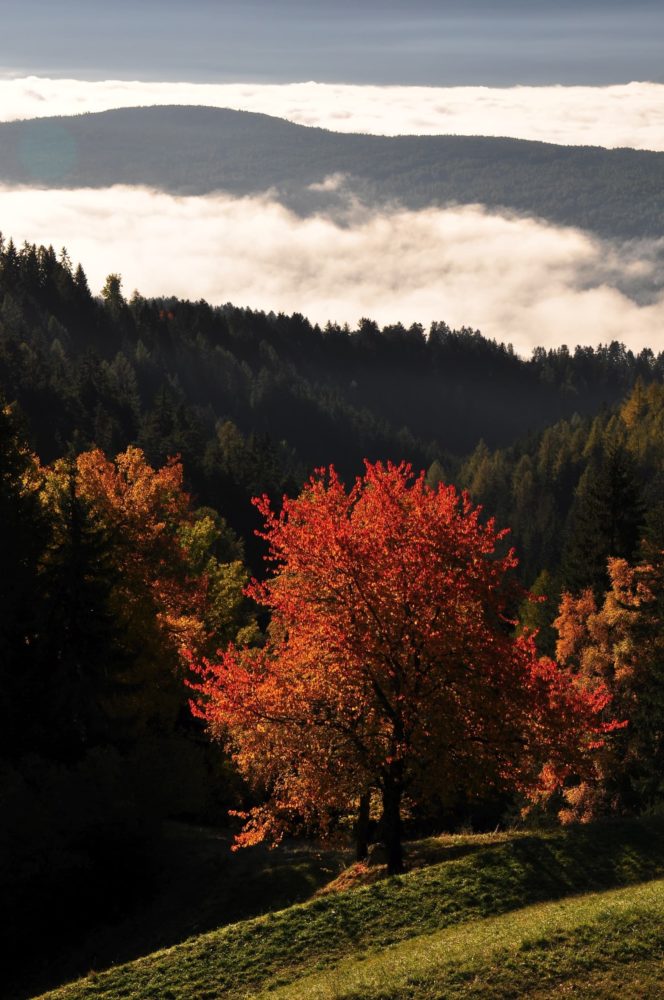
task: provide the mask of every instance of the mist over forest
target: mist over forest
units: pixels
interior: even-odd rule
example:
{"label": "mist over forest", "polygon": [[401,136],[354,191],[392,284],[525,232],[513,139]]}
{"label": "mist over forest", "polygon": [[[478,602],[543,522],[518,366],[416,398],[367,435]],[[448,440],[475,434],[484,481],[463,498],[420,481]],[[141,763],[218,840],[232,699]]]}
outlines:
{"label": "mist over forest", "polygon": [[661,998],[664,924],[664,9],[658,0],[365,0],[145,0],[141,3],[26,0],[2,10],[0,53],[0,890],[2,902],[2,1000],[417,1000],[577,996]]}
{"label": "mist over forest", "polygon": [[125,287],[149,296],[174,294],[219,304],[236,300],[267,311],[301,312],[313,322],[355,323],[367,314],[383,325],[442,322],[475,327],[527,356],[534,347],[622,340],[635,351],[651,343],[662,323],[661,163],[664,153],[564,146],[506,139],[453,136],[386,137],[340,134],[267,116],[213,108],[155,107],[126,109],[72,117],[0,124],[0,208],[8,233],[69,247],[73,256],[85,259],[91,286],[98,290],[120,257]]}

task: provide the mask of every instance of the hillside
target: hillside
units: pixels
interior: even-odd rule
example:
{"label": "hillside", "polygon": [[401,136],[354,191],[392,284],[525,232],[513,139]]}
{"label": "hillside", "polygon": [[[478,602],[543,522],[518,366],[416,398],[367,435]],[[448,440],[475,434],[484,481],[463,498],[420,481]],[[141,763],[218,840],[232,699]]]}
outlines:
{"label": "hillside", "polygon": [[309,902],[209,933],[103,973],[94,974],[46,995],[51,1000],[67,1000],[168,997],[172,1000],[273,996],[299,998],[385,998],[495,997],[576,995],[610,997],[622,986],[640,981],[638,996],[656,997],[664,948],[664,859],[661,823],[633,822],[598,825],[549,834],[502,834],[434,839],[410,848],[430,863],[400,878],[314,898]]}
{"label": "hillside", "polygon": [[[189,485],[201,502],[217,508],[243,538],[252,565],[262,564],[253,533],[256,524],[250,498],[266,491],[275,497],[296,490],[311,469],[332,462],[346,478],[358,474],[364,459],[408,459],[419,470],[436,463],[437,475],[456,481],[513,529],[528,583],[544,568],[556,568],[573,494],[589,460],[614,443],[641,454],[644,442],[628,442],[613,416],[638,381],[660,384],[664,375],[664,354],[645,349],[637,355],[615,342],[596,348],[536,350],[528,361],[467,327],[455,331],[440,321],[429,328],[378,325],[365,317],[354,330],[333,325],[313,326],[305,318],[173,299],[124,299],[119,288],[100,300],[91,296],[84,270],[50,249],[25,246],[17,251],[10,239],[0,250],[0,394],[20,407],[31,446],[44,462],[94,443],[113,455],[135,442],[155,464],[176,453],[182,456]],[[658,458],[649,455],[637,470],[652,507]],[[654,399],[648,434],[655,441],[660,412]]]}
{"label": "hillside", "polygon": [[[145,185],[178,194],[201,195],[223,190],[237,196],[269,192],[300,213],[347,210],[349,191],[374,207],[395,203],[414,209],[451,204],[475,204],[540,217],[559,224],[578,226],[612,238],[661,237],[664,206],[664,153],[592,147],[570,147],[515,139],[445,135],[388,137],[338,133],[302,126],[262,114],[212,108],[169,106],[121,109],[79,116],[0,124],[0,181],[12,184],[99,188],[115,184]],[[339,186],[320,190],[321,181],[336,174],[343,178]]]}
{"label": "hillside", "polygon": [[[536,350],[530,361],[468,329],[380,327],[365,318],[356,329],[311,326],[304,318],[172,299],[123,298],[119,276],[111,274],[99,299],[91,294],[83,268],[51,249],[7,242],[0,246],[0,382],[4,472],[0,475],[4,553],[2,733],[7,755],[0,777],[3,817],[0,883],[12,923],[4,938],[15,964],[5,978],[37,991],[112,964],[155,956],[59,993],[63,997],[239,997],[320,972],[366,952],[381,966],[383,945],[404,946],[394,961],[418,964],[422,934],[456,934],[452,926],[480,918],[499,918],[510,947],[518,947],[522,907],[664,876],[660,827],[612,826],[565,834],[444,840],[417,850],[431,863],[401,880],[329,896],[269,918],[264,913],[307,900],[328,876],[311,857],[264,864],[260,876],[233,879],[214,853],[193,866],[189,842],[177,857],[163,836],[169,822],[219,829],[231,810],[254,804],[226,758],[206,741],[188,709],[189,690],[180,683],[178,625],[209,630],[210,649],[222,648],[253,620],[239,596],[247,573],[265,567],[251,496],[296,496],[309,468],[332,461],[350,478],[365,458],[409,458],[434,484],[452,477],[516,530],[525,581],[549,574],[538,593],[555,595],[568,570],[560,551],[622,555],[631,561],[661,538],[662,356],[645,349],[638,357],[617,343],[598,348]],[[623,774],[644,813],[660,804],[658,668],[653,658],[635,731],[646,739]],[[412,814],[412,836],[433,828],[493,830],[518,811],[519,801],[488,796]],[[174,506],[149,516],[155,531],[133,530],[137,508],[121,452],[137,444],[145,453],[130,460],[157,503],[166,482]],[[103,512],[90,491],[100,473],[113,485]],[[649,604],[632,627],[649,636],[658,622]],[[563,915],[568,930],[586,921],[585,910]],[[146,611],[128,622],[132,599]],[[551,610],[528,624],[549,627]],[[351,871],[335,887],[364,880]],[[176,626],[158,631],[150,623],[163,620]],[[601,948],[589,961],[602,966]],[[596,582],[599,600],[608,583]]]}

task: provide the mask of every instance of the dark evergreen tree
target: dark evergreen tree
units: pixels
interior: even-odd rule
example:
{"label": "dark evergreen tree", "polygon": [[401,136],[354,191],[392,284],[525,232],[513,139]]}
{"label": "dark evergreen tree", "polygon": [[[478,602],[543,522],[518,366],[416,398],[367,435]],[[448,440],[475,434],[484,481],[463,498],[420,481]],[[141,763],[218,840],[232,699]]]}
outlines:
{"label": "dark evergreen tree", "polygon": [[50,758],[75,759],[94,746],[110,743],[121,744],[126,737],[108,714],[109,706],[121,685],[126,658],[121,631],[109,606],[109,598],[115,577],[110,558],[110,540],[92,520],[86,505],[77,492],[75,463],[60,462],[57,475],[49,477],[47,498],[52,520],[52,536],[42,558],[41,586],[42,592],[34,654],[36,667],[41,673],[46,714],[40,739],[35,733],[37,748]]}
{"label": "dark evergreen tree", "polygon": [[528,600],[523,601],[519,609],[519,619],[523,629],[537,632],[536,641],[538,649],[541,654],[554,657],[557,637],[553,622],[557,616],[560,597],[560,584],[549,571],[544,568],[530,588]]}
{"label": "dark evergreen tree", "polygon": [[35,615],[41,596],[39,565],[50,530],[39,499],[40,476],[35,462],[21,437],[15,416],[9,407],[0,404],[0,586],[0,745],[3,755],[14,756],[26,743],[26,719],[18,707],[39,697],[39,679],[36,675],[32,654],[37,630]]}
{"label": "dark evergreen tree", "polygon": [[86,299],[90,297],[90,292],[87,277],[81,264],[79,263],[76,268],[74,275],[74,283],[81,299]]}
{"label": "dark evergreen tree", "polygon": [[598,596],[609,588],[607,561],[610,556],[631,560],[637,549],[643,516],[643,508],[635,463],[627,451],[619,444],[610,444],[600,463],[589,465],[579,482],[567,526],[562,563],[562,587],[576,594],[589,586]]}

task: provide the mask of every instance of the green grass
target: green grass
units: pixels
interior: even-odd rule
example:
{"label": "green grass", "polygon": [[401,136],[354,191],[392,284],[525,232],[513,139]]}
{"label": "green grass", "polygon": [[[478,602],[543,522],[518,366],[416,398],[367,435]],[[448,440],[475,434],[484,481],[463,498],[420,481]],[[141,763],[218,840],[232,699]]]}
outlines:
{"label": "green grass", "polygon": [[233,853],[229,848],[233,838],[228,831],[172,822],[151,846],[148,890],[126,904],[124,911],[105,922],[81,919],[79,934],[61,928],[56,917],[52,936],[26,935],[23,951],[3,972],[0,993],[1,1000],[22,1000],[84,975],[91,970],[123,964],[184,941],[194,936],[310,899],[319,888],[330,883],[344,866],[344,855],[338,850],[320,850],[306,843],[289,843],[274,851],[261,846]]}
{"label": "green grass", "polygon": [[260,996],[280,1000],[387,1000],[439,1000],[443,998],[511,998],[527,991],[529,996],[569,995],[554,992],[573,983],[584,997],[595,976],[597,988],[609,973],[616,982],[633,983],[632,963],[639,962],[644,985],[647,968],[652,997],[664,995],[664,880],[658,880],[643,886],[573,897],[565,901],[535,905],[503,916],[472,922],[431,935],[422,936],[388,948],[362,961],[355,959],[344,960],[327,973],[304,977],[282,989],[260,992]]}
{"label": "green grass", "polygon": [[[131,963],[89,977],[48,994],[51,1000],[83,1000],[87,998],[146,1000],[237,1000],[265,995],[303,1000],[326,997],[425,1000],[446,997],[511,997],[527,982],[543,996],[590,995],[550,992],[589,974],[608,976],[637,962],[644,978],[663,952],[664,887],[653,880],[664,877],[664,826],[660,823],[633,822],[597,825],[552,833],[443,838],[418,844],[414,850],[434,863],[403,876],[342,893],[330,894],[293,907],[204,934]],[[633,886],[629,891],[610,892],[622,886]]]}

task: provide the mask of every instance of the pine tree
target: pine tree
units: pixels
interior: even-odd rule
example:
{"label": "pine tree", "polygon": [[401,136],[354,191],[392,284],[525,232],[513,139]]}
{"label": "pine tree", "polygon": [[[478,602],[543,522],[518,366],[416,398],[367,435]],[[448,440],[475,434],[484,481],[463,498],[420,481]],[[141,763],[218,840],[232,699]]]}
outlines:
{"label": "pine tree", "polygon": [[643,507],[634,463],[628,452],[618,444],[611,444],[599,465],[589,465],[580,480],[567,524],[562,564],[563,587],[575,594],[590,586],[598,596],[608,588],[607,561],[609,557],[631,559],[637,548],[643,515]]}
{"label": "pine tree", "polygon": [[92,746],[125,739],[128,734],[119,730],[115,720],[109,719],[109,705],[123,688],[121,673],[126,664],[121,625],[110,608],[109,601],[116,576],[111,559],[111,541],[106,531],[92,516],[88,504],[80,497],[76,463],[62,460],[48,476],[45,494],[53,520],[53,535],[43,557],[41,621],[35,656],[41,672],[49,707],[48,744],[42,748],[48,755],[67,759],[77,758]]}

